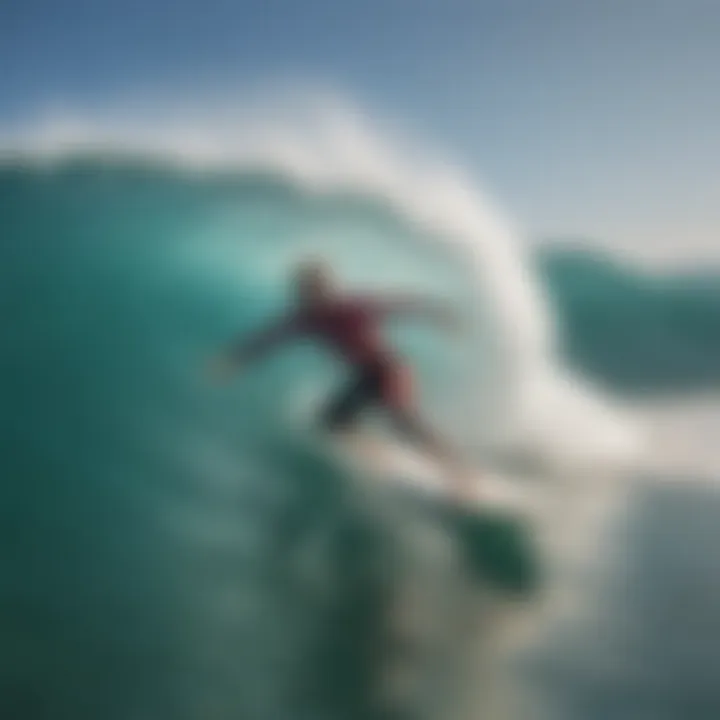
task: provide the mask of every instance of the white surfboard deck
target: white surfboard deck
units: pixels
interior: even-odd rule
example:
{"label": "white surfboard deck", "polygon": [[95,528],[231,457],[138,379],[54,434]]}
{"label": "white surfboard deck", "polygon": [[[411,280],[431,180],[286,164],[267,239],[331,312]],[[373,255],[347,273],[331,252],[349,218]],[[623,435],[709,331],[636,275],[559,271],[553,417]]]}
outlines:
{"label": "white surfboard deck", "polygon": [[484,471],[470,472],[464,481],[471,485],[465,498],[458,497],[453,490],[452,477],[441,463],[399,442],[365,432],[353,432],[333,440],[333,445],[340,457],[354,467],[383,481],[406,486],[411,489],[436,497],[440,500],[478,511],[491,509],[521,511],[527,499],[514,483],[493,473]]}

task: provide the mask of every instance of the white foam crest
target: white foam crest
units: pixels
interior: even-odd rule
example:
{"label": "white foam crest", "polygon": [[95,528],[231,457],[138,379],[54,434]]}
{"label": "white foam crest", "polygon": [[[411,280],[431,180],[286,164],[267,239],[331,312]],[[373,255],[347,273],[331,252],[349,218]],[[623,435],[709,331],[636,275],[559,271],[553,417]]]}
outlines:
{"label": "white foam crest", "polygon": [[562,368],[556,354],[554,322],[515,228],[492,205],[485,194],[461,169],[428,154],[377,131],[376,126],[349,104],[325,97],[300,104],[275,104],[269,110],[255,107],[198,112],[177,108],[165,115],[112,112],[108,114],[48,114],[14,132],[0,133],[0,156],[43,163],[82,153],[150,158],[197,171],[278,172],[307,191],[320,193],[357,192],[387,201],[410,223],[451,251],[471,276],[476,290],[475,319],[477,353],[483,353],[482,374],[474,370],[477,356],[470,357],[471,391],[462,393],[467,401],[466,424],[481,436],[491,429],[495,439],[528,446],[524,450],[597,459],[605,455],[625,454],[632,446],[633,433],[625,415]]}

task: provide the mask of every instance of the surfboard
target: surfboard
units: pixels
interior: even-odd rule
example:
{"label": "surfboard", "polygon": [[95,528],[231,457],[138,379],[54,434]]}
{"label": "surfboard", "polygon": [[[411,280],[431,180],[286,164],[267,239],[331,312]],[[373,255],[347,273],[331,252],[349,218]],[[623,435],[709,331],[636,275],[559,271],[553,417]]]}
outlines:
{"label": "surfboard", "polygon": [[379,435],[356,431],[335,440],[336,452],[347,462],[357,469],[381,481],[396,484],[437,499],[445,504],[450,504],[472,511],[487,512],[491,510],[499,511],[522,512],[526,504],[526,497],[514,484],[492,472],[484,470],[470,471],[464,474],[462,481],[467,487],[461,498],[455,490],[450,472],[438,461],[421,453],[406,445]]}
{"label": "surfboard", "polygon": [[454,533],[465,553],[471,569],[479,579],[490,582],[491,586],[514,595],[529,596],[536,591],[540,581],[540,566],[528,520],[531,514],[531,500],[522,487],[495,473],[483,470],[465,477],[471,488],[460,498],[449,481],[448,473],[441,464],[406,446],[382,436],[355,431],[347,436],[331,441],[342,462],[374,481],[407,491],[409,495],[431,510],[435,517]]}

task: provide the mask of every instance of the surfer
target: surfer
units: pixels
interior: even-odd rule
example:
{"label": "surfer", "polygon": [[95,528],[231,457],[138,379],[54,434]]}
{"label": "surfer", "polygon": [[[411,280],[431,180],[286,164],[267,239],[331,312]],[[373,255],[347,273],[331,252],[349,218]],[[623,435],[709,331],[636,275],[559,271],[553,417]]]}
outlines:
{"label": "surfer", "polygon": [[296,269],[292,282],[294,298],[293,307],[284,316],[235,343],[213,360],[212,369],[216,376],[224,377],[245,368],[282,344],[294,339],[311,338],[332,349],[352,370],[351,380],[334,395],[321,412],[319,419],[322,428],[332,433],[353,430],[363,410],[373,406],[382,409],[398,432],[421,450],[428,453],[450,470],[454,484],[459,485],[463,476],[456,453],[430,429],[421,417],[416,405],[410,368],[386,343],[381,334],[381,321],[396,315],[413,315],[426,317],[446,325],[455,325],[455,316],[438,303],[412,297],[358,297],[345,295],[339,288],[329,268],[318,262],[305,262]]}

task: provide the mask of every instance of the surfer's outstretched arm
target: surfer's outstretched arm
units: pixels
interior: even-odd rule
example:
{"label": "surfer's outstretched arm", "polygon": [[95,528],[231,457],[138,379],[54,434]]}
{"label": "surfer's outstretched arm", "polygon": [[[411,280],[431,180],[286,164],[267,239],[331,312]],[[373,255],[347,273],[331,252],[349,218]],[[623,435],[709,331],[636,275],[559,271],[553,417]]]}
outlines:
{"label": "surfer's outstretched arm", "polygon": [[251,363],[261,359],[278,347],[298,334],[300,330],[300,324],[295,317],[281,319],[233,343],[215,358],[212,364],[213,374],[227,376],[233,371],[237,371]]}
{"label": "surfer's outstretched arm", "polygon": [[446,303],[432,298],[414,295],[382,296],[372,302],[373,306],[379,314],[385,317],[416,317],[426,319],[445,327],[455,329],[460,325],[459,314]]}

